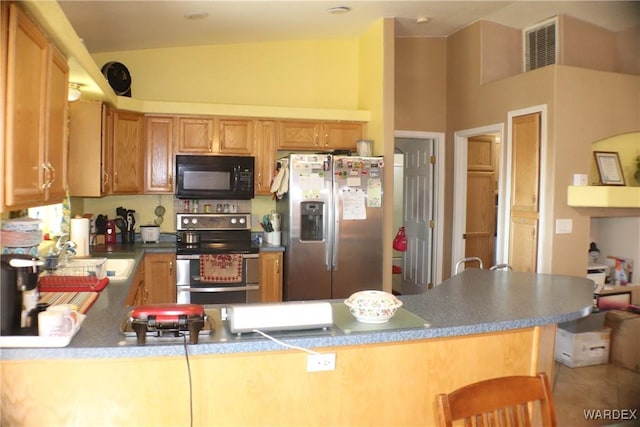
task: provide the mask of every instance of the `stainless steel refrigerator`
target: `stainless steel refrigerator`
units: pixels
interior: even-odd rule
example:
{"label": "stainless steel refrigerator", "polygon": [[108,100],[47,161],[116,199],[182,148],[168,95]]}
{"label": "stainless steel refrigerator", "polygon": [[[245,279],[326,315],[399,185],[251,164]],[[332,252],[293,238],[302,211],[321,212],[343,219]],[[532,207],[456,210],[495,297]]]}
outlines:
{"label": "stainless steel refrigerator", "polygon": [[289,171],[281,176],[288,177],[288,191],[275,203],[282,220],[282,243],[285,247],[285,257],[283,289],[284,300],[303,300],[345,298],[357,291],[367,289],[382,289],[382,222],[383,218],[382,197],[384,163],[381,157],[336,156],[328,154],[292,154],[280,160],[282,166]]}

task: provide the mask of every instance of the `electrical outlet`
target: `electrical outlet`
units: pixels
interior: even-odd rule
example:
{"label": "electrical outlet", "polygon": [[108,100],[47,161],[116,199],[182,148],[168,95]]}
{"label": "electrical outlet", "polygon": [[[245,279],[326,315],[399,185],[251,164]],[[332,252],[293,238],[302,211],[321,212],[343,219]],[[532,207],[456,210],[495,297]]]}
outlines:
{"label": "electrical outlet", "polygon": [[556,223],[555,232],[557,234],[571,234],[572,232],[572,219],[556,219]]}
{"label": "electrical outlet", "polygon": [[309,354],[307,358],[307,371],[310,372],[326,371],[335,370],[336,362],[336,353],[327,353],[325,354]]}

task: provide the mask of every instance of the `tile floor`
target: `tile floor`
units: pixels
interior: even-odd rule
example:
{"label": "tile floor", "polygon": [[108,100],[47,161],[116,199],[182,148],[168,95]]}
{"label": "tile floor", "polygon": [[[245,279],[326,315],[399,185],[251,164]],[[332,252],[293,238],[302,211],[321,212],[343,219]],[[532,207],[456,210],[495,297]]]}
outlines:
{"label": "tile floor", "polygon": [[[604,426],[618,424],[625,427],[640,426],[640,373],[612,364],[599,365],[576,368],[570,368],[557,362],[555,366],[553,392],[557,423],[558,427],[585,427]],[[629,420],[625,422],[613,420],[586,420],[584,410],[596,410],[598,409],[610,409],[629,410],[628,414],[635,410],[635,420]]]}

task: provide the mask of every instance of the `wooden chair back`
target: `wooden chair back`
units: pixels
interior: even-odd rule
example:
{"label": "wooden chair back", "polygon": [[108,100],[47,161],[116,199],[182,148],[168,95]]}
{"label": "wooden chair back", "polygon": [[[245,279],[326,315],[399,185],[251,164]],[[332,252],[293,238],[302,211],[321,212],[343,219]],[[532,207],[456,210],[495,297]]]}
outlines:
{"label": "wooden chair back", "polygon": [[464,426],[468,427],[497,426],[530,426],[532,421],[530,409],[533,407],[532,402],[539,402],[541,421],[542,425],[546,427],[556,426],[555,413],[549,381],[545,373],[540,373],[535,376],[510,376],[491,379],[467,385],[448,394],[440,394],[436,396],[438,418],[439,426],[448,427],[453,425],[453,421],[464,420]]}

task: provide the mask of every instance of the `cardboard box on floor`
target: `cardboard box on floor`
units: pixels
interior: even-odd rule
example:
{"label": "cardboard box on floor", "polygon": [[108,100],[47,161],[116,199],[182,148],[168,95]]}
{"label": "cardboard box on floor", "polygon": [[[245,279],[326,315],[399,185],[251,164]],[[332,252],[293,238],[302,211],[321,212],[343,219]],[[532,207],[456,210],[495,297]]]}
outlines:
{"label": "cardboard box on floor", "polygon": [[605,325],[611,329],[610,361],[616,364],[640,373],[640,314],[633,313],[629,311],[621,310],[611,310],[606,313]]}
{"label": "cardboard box on floor", "polygon": [[569,367],[580,367],[608,363],[609,359],[610,337],[610,328],[604,326],[606,313],[594,313],[586,317],[569,322],[559,324],[556,332],[555,355],[555,360]]}
{"label": "cardboard box on floor", "polygon": [[[640,305],[640,284],[630,284],[628,285],[622,286],[606,285],[598,294],[603,295],[614,294],[622,292],[631,292],[631,303],[635,305]],[[640,275],[640,272],[637,273]]]}

